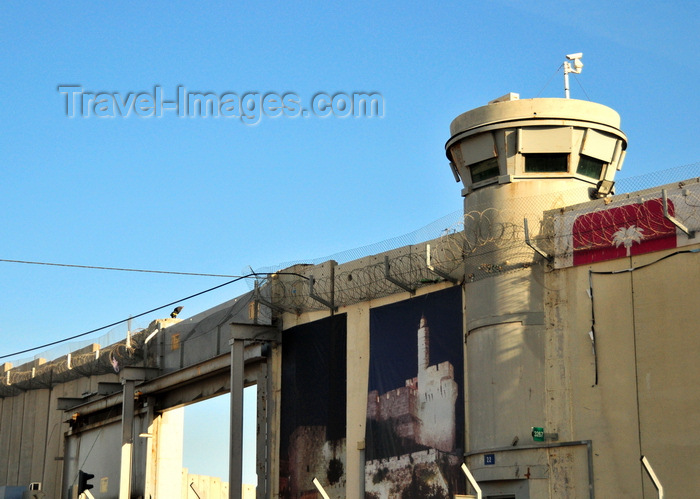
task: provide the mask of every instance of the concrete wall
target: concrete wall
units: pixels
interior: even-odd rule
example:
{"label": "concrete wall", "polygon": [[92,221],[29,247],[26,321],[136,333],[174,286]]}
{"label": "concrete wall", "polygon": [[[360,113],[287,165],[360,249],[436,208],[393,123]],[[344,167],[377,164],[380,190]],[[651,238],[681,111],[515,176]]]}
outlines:
{"label": "concrete wall", "polygon": [[[697,361],[700,343],[694,311],[700,296],[700,253],[673,254],[677,250],[665,250],[588,265],[553,268],[538,259],[536,265],[463,284],[464,306],[467,462],[487,494],[514,494],[518,497],[591,497],[591,482],[598,497],[656,497],[656,490],[640,464],[642,454],[648,458],[671,498],[700,488],[700,477],[695,470],[700,459],[700,365]],[[151,358],[161,369],[137,387],[141,393],[133,431],[154,436],[134,439],[134,493],[166,498],[183,496],[187,483],[162,478],[180,474],[181,446],[175,440],[183,425],[176,408],[228,390],[228,341],[231,322],[249,321],[250,296],[225,303],[203,315],[165,327],[153,340]],[[121,399],[117,396],[89,397],[81,427],[70,430],[70,413],[57,409],[60,397],[79,398],[97,391],[99,382],[119,383],[119,376],[112,374],[81,378],[0,398],[0,485],[23,485],[41,481],[48,497],[63,498],[83,463],[89,461],[97,490],[104,483],[103,497],[113,497],[118,455]],[[411,298],[411,294],[383,281],[367,283],[378,291],[375,297],[340,306],[337,312],[347,315],[346,498],[360,498],[364,476],[364,446],[369,363],[370,309]],[[279,465],[281,345],[272,345],[269,359],[272,393],[267,410],[271,420],[268,478],[275,498]],[[309,311],[307,298],[292,304],[300,310],[281,314],[282,331],[327,317],[331,312],[318,303]],[[344,275],[384,263],[381,254],[337,267]],[[557,436],[541,443],[533,441],[529,430],[536,425]],[[415,293],[419,296],[451,287],[449,282],[423,284]],[[391,254],[424,254],[424,244],[397,250]],[[681,250],[697,250],[700,244],[685,237]],[[258,370],[245,370],[246,383],[255,383]],[[607,209],[603,201],[584,208],[589,211]],[[589,334],[593,324],[596,333],[595,354]],[[263,358],[257,343],[249,358]],[[339,297],[363,290],[348,288]],[[319,266],[327,273],[331,264]]]}
{"label": "concrete wall", "polygon": [[618,274],[592,276],[594,302],[598,383],[595,383],[595,359],[588,333],[591,328],[591,300],[588,296],[589,270],[596,272],[635,268],[654,262],[676,250],[670,250],[583,267],[577,267],[547,273],[547,293],[547,431],[558,431],[561,440],[591,439],[593,443],[596,493],[603,497],[656,497],[656,491],[640,464],[640,456],[646,455],[670,497],[680,497],[688,491],[700,489],[700,476],[697,472],[697,464],[700,460],[700,393],[697,388],[700,377],[700,364],[697,359],[700,344],[694,312],[700,293],[700,254],[676,255],[642,269]]}
{"label": "concrete wall", "polygon": [[153,421],[152,430],[154,437],[151,442],[151,453],[155,454],[155,458],[151,464],[153,468],[149,481],[155,489],[154,497],[187,497],[186,484],[173,478],[182,467],[183,459],[183,437],[185,408],[181,407],[176,409],[165,411]]}
{"label": "concrete wall", "polygon": [[[590,497],[588,482],[592,476],[597,497],[656,497],[656,491],[640,465],[640,456],[647,456],[671,498],[700,486],[695,468],[700,459],[700,396],[698,392],[700,338],[693,315],[700,291],[700,253],[673,255],[674,249],[585,266],[565,268],[538,273],[539,290],[529,290],[542,304],[542,315],[525,315],[508,323],[489,325],[485,314],[465,317],[465,328],[469,330],[466,347],[468,463],[487,493],[514,493],[521,497]],[[32,390],[0,400],[0,479],[6,486],[42,482],[47,495],[59,498],[69,487],[82,463],[89,457],[97,493],[103,485],[109,498],[116,479],[113,457],[119,442],[119,410],[104,425],[82,430],[79,439],[70,436],[67,414],[57,409],[58,397],[76,397],[96,391],[98,381],[118,382],[117,374],[82,378],[47,389]],[[369,313],[372,308],[411,298],[410,293],[403,292],[339,308],[338,312],[347,314],[348,395],[346,469],[346,497],[361,497],[369,360]],[[135,441],[135,482],[150,484],[157,473],[145,456],[156,452],[158,466],[169,468],[168,460],[181,461],[181,448],[169,446],[169,431],[178,434],[177,411],[149,413],[145,408],[136,418],[135,431],[158,435]],[[270,360],[274,390],[271,413],[278,426],[279,380],[281,347],[275,347]],[[284,330],[328,316],[328,311],[283,314]],[[156,498],[183,495],[181,481],[156,480]],[[488,286],[517,287],[532,269],[492,278]],[[483,281],[465,284],[466,299],[478,304],[487,298]],[[541,444],[532,441],[529,428],[540,425],[558,438]],[[279,442],[273,431],[272,484],[275,488]],[[449,282],[422,287],[416,294],[421,295],[450,287]],[[590,338],[592,304],[595,312],[596,356]],[[184,404],[190,397],[184,385],[181,395],[163,398]],[[488,451],[495,455],[496,466],[484,464],[484,454]],[[189,358],[176,349],[169,350],[174,362]],[[645,266],[639,270],[609,274],[588,273],[619,271]],[[100,434],[100,443],[91,449],[91,438]],[[221,333],[213,332],[214,344],[221,344]],[[517,299],[509,313],[520,313]],[[593,304],[587,292],[592,281]]]}
{"label": "concrete wall", "polygon": [[[159,497],[172,497],[184,499],[228,499],[229,495],[229,489],[228,482],[221,480],[221,478],[187,473],[187,469],[183,469],[182,473],[183,479],[183,494],[178,496],[168,495],[164,495]],[[251,495],[251,486],[244,486],[242,499],[255,499],[254,489]]]}
{"label": "concrete wall", "polygon": [[[16,366],[9,377],[5,375],[12,365],[1,365],[4,398],[0,398],[0,485],[25,486],[39,481],[46,496],[58,499],[71,497],[70,488],[76,484],[79,469],[94,474],[92,494],[97,498],[109,499],[118,497],[119,491],[122,438],[122,381],[130,367],[122,367],[119,373],[90,375],[101,368],[95,355],[91,353],[92,364],[83,366],[74,362],[75,377],[68,371],[65,358],[41,364],[43,368],[54,365],[61,369],[60,381],[44,388],[39,387],[50,375],[17,383],[6,382],[21,378],[16,372],[31,372],[31,365]],[[133,419],[132,496],[181,497],[183,406],[228,391],[229,381],[231,322],[252,324],[236,326],[250,334],[270,330],[264,326],[253,326],[249,316],[250,293],[183,321],[170,319],[155,322],[146,334],[155,333],[143,350],[146,367],[139,357],[136,382],[136,405]],[[244,351],[246,384],[255,382],[259,367],[256,363],[262,358],[260,343]],[[100,387],[115,390],[107,395],[100,393]],[[99,351],[97,345],[92,345],[89,352]]]}
{"label": "concrete wall", "polygon": [[[656,497],[656,491],[640,462],[642,454],[650,460],[670,496],[700,487],[694,468],[700,460],[700,434],[696,422],[700,413],[700,395],[696,388],[700,375],[697,359],[700,343],[692,313],[700,295],[699,253],[672,254],[677,250],[665,250],[578,267],[555,268],[537,256],[529,267],[464,284],[466,344],[465,348],[467,461],[487,494],[514,494],[518,497]],[[360,497],[363,441],[365,430],[370,308],[410,298],[410,293],[399,293],[339,308],[338,313],[347,313],[348,329],[347,497]],[[328,311],[283,314],[283,330],[328,316]],[[604,200],[587,204],[580,213],[604,210],[616,205]],[[700,244],[679,234],[679,251],[698,250]],[[534,426],[545,428],[546,441],[535,442],[530,432]],[[419,294],[432,292],[450,285],[446,283],[420,289]],[[594,311],[595,317],[596,353],[590,340]],[[485,463],[485,455],[495,456],[496,465]],[[589,281],[594,299],[589,297]]]}
{"label": "concrete wall", "polygon": [[103,375],[86,378],[82,378],[45,389],[29,390],[14,396],[0,399],[0,457],[0,484],[11,486],[26,486],[33,482],[41,482],[45,493],[50,497],[61,497],[64,482],[65,434],[69,428],[64,412],[58,409],[58,399],[63,397],[80,398],[83,393],[96,391],[98,382],[103,381],[118,381],[116,375]]}

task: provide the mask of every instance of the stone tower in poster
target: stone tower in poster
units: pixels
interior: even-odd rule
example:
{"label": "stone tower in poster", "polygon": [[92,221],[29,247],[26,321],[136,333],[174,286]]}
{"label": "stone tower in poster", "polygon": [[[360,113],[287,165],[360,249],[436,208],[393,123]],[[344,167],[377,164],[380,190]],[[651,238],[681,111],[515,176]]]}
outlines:
{"label": "stone tower in poster", "polygon": [[434,365],[430,365],[430,332],[426,317],[421,317],[417,336],[418,344],[418,367],[416,397],[416,414],[419,424],[416,434],[417,443],[446,452],[452,452],[455,447],[456,424],[455,405],[458,394],[458,385],[454,379],[454,370],[452,364],[447,361]]}

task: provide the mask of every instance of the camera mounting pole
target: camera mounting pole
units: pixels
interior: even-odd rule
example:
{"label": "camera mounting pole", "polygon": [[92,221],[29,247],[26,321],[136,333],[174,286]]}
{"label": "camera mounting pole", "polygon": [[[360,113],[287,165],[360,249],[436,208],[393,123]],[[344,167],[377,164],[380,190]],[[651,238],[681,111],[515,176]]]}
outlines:
{"label": "camera mounting pole", "polygon": [[[569,84],[569,73],[580,74],[583,66],[583,64],[580,59],[582,58],[583,53],[577,53],[573,54],[565,55],[568,60],[563,63],[564,69],[564,76],[565,98],[568,99],[570,98]],[[573,68],[571,63],[567,61],[573,61]]]}

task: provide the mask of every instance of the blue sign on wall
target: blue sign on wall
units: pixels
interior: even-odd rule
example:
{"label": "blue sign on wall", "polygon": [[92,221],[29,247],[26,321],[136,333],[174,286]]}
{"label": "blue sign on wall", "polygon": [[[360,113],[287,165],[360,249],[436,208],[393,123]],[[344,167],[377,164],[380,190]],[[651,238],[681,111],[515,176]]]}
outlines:
{"label": "blue sign on wall", "polygon": [[484,465],[494,465],[495,463],[495,454],[485,454],[484,457]]}

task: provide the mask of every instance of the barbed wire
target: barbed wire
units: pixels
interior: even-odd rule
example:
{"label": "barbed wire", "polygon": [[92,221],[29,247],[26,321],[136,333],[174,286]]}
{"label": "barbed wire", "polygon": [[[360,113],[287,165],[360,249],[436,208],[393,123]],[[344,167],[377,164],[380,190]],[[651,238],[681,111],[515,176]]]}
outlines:
{"label": "barbed wire", "polygon": [[[199,317],[182,320],[178,319],[158,319],[151,321],[148,327],[129,331],[120,328],[116,328],[100,339],[104,340],[111,339],[111,343],[106,346],[94,342],[52,360],[37,358],[13,367],[9,364],[0,365],[0,397],[12,396],[26,390],[48,388],[56,384],[87,376],[118,373],[122,368],[135,365],[155,368],[159,363],[158,356],[158,344],[169,351],[174,349],[185,350],[189,345],[199,350],[201,338],[234,321],[240,321],[242,317],[249,318],[252,292],[237,298],[231,300],[210,313]],[[261,308],[252,320],[256,324],[270,324],[269,310]],[[171,334],[161,333],[166,327]],[[113,341],[116,335],[121,335],[117,341]]]}
{"label": "barbed wire", "polygon": [[56,384],[65,382],[82,377],[118,372],[121,368],[144,360],[144,342],[147,334],[152,332],[148,329],[134,332],[131,336],[129,342],[125,339],[102,348],[95,344],[73,352],[49,362],[44,359],[38,359],[5,371],[0,382],[0,397],[12,396],[23,391],[34,389],[50,388]]}
{"label": "barbed wire", "polygon": [[[358,257],[341,264],[331,258],[311,260],[319,264],[296,264],[292,272],[277,272],[281,267],[273,267],[248,274],[255,277],[260,299],[259,316],[269,322],[278,311],[299,313],[327,308],[329,304],[341,307],[449,280],[455,282],[479,280],[529,268],[545,261],[527,244],[522,219],[527,216],[538,222],[531,230],[531,242],[545,253],[560,259],[570,257],[574,251],[600,250],[613,247],[620,248],[642,236],[647,240],[676,234],[676,227],[664,218],[660,187],[624,196],[617,196],[613,202],[599,201],[570,206],[561,205],[568,196],[559,192],[556,202],[538,195],[508,200],[508,208],[477,206],[457,218],[454,213],[410,234],[339,254],[338,258]],[[45,367],[38,358],[21,369],[6,370],[0,380],[0,397],[22,390],[46,386],[65,378],[111,372],[115,366],[143,360],[142,330],[135,333],[129,346],[121,340],[97,351],[78,352]],[[670,185],[669,213],[692,231],[700,231],[700,178]],[[627,189],[648,187],[651,178],[671,182],[700,176],[700,162],[625,180],[624,185]],[[618,233],[621,228],[636,228],[628,233]],[[382,249],[370,257],[366,254],[375,249]],[[415,238],[429,236],[415,245]],[[194,328],[183,340],[196,333]],[[313,275],[313,290],[309,284]]]}
{"label": "barbed wire", "polygon": [[[392,277],[415,289],[425,285],[450,279],[470,282],[524,269],[543,263],[543,259],[526,240],[523,219],[529,216],[533,222],[530,244],[553,257],[566,257],[577,251],[624,246],[637,230],[647,241],[676,234],[676,227],[664,216],[660,188],[627,197],[619,196],[612,204],[603,200],[583,202],[579,205],[554,207],[551,200],[536,196],[508,199],[508,208],[485,207],[468,211],[460,220],[444,231],[442,236],[425,244],[412,246],[410,252],[384,255],[388,262],[377,256],[337,266],[333,277],[327,273],[315,279],[313,294],[323,300],[315,299],[302,279],[265,281],[270,286],[273,305],[285,311],[301,312],[326,308],[328,302],[337,307],[385,296],[401,291],[402,287],[387,279],[387,262]],[[700,183],[670,185],[672,195],[668,202],[669,214],[692,230],[700,230]],[[310,275],[321,272],[318,266],[307,265],[305,270]],[[427,249],[428,244],[433,267],[438,273],[428,268]],[[565,193],[559,193],[562,202],[570,197]],[[566,220],[570,222],[567,231]]]}

